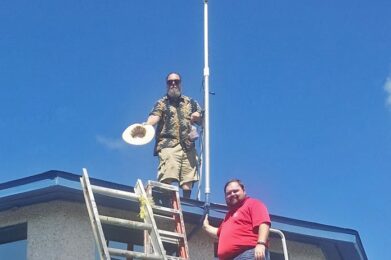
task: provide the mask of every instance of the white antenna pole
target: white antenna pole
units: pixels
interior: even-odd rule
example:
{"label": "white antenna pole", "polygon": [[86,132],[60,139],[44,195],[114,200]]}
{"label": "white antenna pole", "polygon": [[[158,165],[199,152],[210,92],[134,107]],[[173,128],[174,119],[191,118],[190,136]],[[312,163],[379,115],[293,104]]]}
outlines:
{"label": "white antenna pole", "polygon": [[208,0],[204,0],[204,72],[203,70],[204,76],[204,95],[205,107],[204,118],[205,140],[205,154],[204,158],[205,162],[205,203],[209,206],[210,186],[210,166],[209,143],[209,76],[208,51]]}

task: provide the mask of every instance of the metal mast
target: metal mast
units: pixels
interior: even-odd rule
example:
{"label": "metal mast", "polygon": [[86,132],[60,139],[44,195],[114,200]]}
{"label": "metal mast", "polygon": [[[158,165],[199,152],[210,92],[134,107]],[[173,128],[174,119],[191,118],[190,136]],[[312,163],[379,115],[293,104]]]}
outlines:
{"label": "metal mast", "polygon": [[209,94],[209,76],[210,72],[209,72],[208,49],[208,0],[204,0],[204,68],[203,72],[204,76],[204,99],[205,105],[204,120],[205,142],[205,165],[204,163],[205,169],[205,201],[206,205],[209,205],[210,187],[210,158],[209,147],[210,149],[209,140]]}

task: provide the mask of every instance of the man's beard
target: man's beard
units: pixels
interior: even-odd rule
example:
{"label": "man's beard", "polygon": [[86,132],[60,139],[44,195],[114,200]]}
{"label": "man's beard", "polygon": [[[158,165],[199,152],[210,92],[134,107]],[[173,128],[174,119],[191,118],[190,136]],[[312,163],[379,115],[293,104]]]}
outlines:
{"label": "man's beard", "polygon": [[234,199],[236,200],[231,201],[233,200],[226,201],[227,206],[230,208],[231,207],[235,207],[235,205],[236,205],[240,202],[239,199]]}
{"label": "man's beard", "polygon": [[232,209],[240,207],[244,202],[245,198],[245,196],[241,197],[237,196],[239,197],[233,198],[235,199],[226,200],[226,203],[229,209]]}
{"label": "man's beard", "polygon": [[177,88],[171,88],[169,89],[167,94],[170,98],[175,99],[179,98],[181,95],[181,93],[179,89]]}

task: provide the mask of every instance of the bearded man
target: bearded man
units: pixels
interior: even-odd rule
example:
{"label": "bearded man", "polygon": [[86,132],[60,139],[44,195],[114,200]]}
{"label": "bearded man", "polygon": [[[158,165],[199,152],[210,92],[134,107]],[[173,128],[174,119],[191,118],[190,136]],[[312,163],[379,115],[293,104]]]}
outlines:
{"label": "bearded man", "polygon": [[154,151],[154,155],[159,157],[158,176],[158,181],[168,184],[174,182],[178,182],[183,191],[183,198],[190,198],[192,189],[194,182],[198,181],[198,160],[195,145],[195,141],[198,136],[194,124],[200,124],[201,120],[201,107],[196,101],[189,97],[182,95],[182,80],[180,74],[176,72],[170,72],[166,78],[166,95],[157,101],[148,118],[146,124],[156,126],[156,141]]}
{"label": "bearded man", "polygon": [[206,215],[203,225],[204,230],[212,237],[218,239],[218,256],[220,260],[270,260],[268,248],[269,243],[268,238],[271,223],[269,214],[267,208],[261,201],[251,198],[246,195],[245,188],[241,181],[236,178],[227,182],[224,188],[226,202],[229,210],[220,226],[217,228],[210,225]]}

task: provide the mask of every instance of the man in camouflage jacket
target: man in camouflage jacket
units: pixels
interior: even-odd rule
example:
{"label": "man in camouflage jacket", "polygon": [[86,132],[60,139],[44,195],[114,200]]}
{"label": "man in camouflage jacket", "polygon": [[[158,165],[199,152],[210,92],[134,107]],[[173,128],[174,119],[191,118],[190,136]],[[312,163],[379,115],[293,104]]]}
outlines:
{"label": "man in camouflage jacket", "polygon": [[182,95],[181,77],[178,73],[172,72],[166,77],[167,95],[158,100],[150,114],[146,123],[152,125],[156,126],[156,142],[154,150],[154,155],[159,157],[158,176],[158,181],[169,184],[173,182],[178,182],[183,191],[183,197],[190,198],[191,192],[194,182],[198,181],[198,160],[194,141],[198,136],[194,124],[200,124],[201,120],[201,107],[196,101],[189,97]]}

